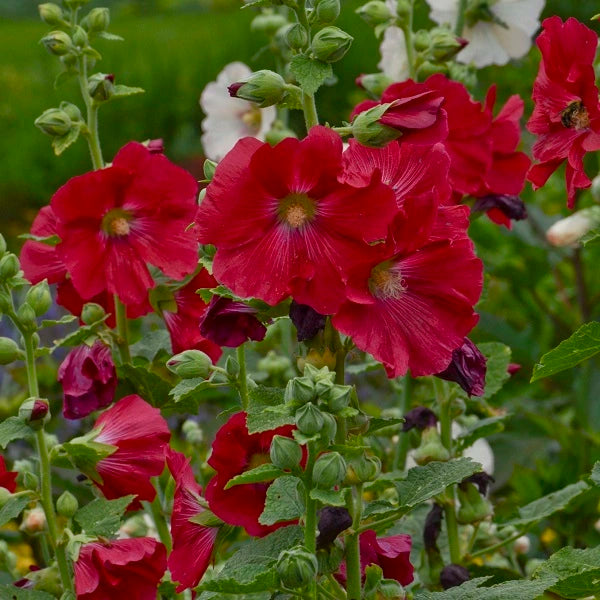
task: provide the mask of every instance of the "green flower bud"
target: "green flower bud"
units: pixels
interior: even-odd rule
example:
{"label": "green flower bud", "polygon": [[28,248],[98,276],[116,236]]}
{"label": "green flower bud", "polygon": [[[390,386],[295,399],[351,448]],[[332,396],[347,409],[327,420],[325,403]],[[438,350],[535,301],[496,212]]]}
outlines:
{"label": "green flower bud", "polygon": [[110,12],[108,8],[98,7],[99,8],[94,8],[82,19],[81,24],[89,33],[96,33],[106,31],[110,24]]}
{"label": "green flower bud", "polygon": [[397,581],[393,579],[382,579],[379,585],[377,596],[376,595],[377,600],[404,600],[406,597],[406,593],[402,585]]}
{"label": "green flower bud", "polygon": [[324,423],[323,427],[321,431],[321,436],[323,440],[329,443],[334,442],[337,430],[337,422],[334,416],[329,413],[323,413]]}
{"label": "green flower bud", "polygon": [[345,480],[346,485],[354,485],[375,480],[381,471],[381,461],[375,456],[368,456],[364,454],[363,455],[352,459],[348,464]]}
{"label": "green flower bud", "polygon": [[442,443],[440,435],[436,427],[430,427],[423,430],[420,446],[415,451],[415,462],[420,465],[424,465],[432,461],[445,461],[449,460],[450,456],[448,451]]}
{"label": "green flower bud", "polygon": [[85,48],[88,44],[88,37],[86,31],[80,26],[76,26],[75,30],[73,33],[72,39],[75,46],[79,48]]}
{"label": "green flower bud", "polygon": [[19,409],[19,417],[34,429],[39,429],[50,419],[49,406],[47,400],[36,398],[30,398],[23,402]]}
{"label": "green flower bud", "polygon": [[271,462],[280,469],[293,470],[299,466],[302,459],[302,450],[299,444],[292,438],[276,435],[271,442],[270,453]]}
{"label": "green flower bud", "polygon": [[44,133],[51,136],[62,136],[68,133],[71,129],[73,125],[72,120],[66,112],[57,108],[52,108],[43,112],[34,122],[35,126]]}
{"label": "green flower bud", "polygon": [[322,428],[324,424],[324,419],[323,414],[315,405],[310,402],[308,402],[298,409],[295,414],[295,423],[300,432],[306,435],[311,436],[317,434]]}
{"label": "green flower bud", "polygon": [[0,235],[0,258],[6,253],[7,249],[7,244],[5,239],[3,235],[1,233]]}
{"label": "green flower bud", "polygon": [[91,97],[97,102],[103,102],[111,98],[114,92],[114,75],[101,73],[97,73],[88,78],[88,91]]}
{"label": "green flower bud", "polygon": [[297,377],[289,381],[286,387],[285,398],[286,402],[290,402],[296,404],[303,404],[311,401],[316,397],[315,385],[309,377],[304,376],[302,377]]}
{"label": "green flower bud", "polygon": [[9,338],[5,337],[0,337],[0,365],[7,365],[15,361],[21,357],[22,353],[19,348],[15,341]]}
{"label": "green flower bud", "polygon": [[230,96],[257,103],[261,107],[265,107],[274,105],[281,101],[285,93],[285,82],[279,74],[269,70],[261,70],[251,74],[247,79],[234,83],[228,87]]}
{"label": "green flower bud", "polygon": [[327,400],[329,409],[334,413],[338,413],[349,405],[352,391],[352,386],[346,385],[335,385],[328,391]]}
{"label": "green flower bud", "polygon": [[72,121],[77,122],[83,121],[80,109],[74,104],[69,102],[64,101],[60,103],[59,108],[67,114]]}
{"label": "green flower bud", "polygon": [[40,317],[48,311],[52,303],[52,299],[48,283],[46,279],[45,279],[31,287],[27,292],[25,300],[33,309],[37,317]]}
{"label": "green flower bud", "polygon": [[317,575],[318,563],[314,554],[301,547],[297,547],[288,550],[284,550],[279,556],[276,567],[277,571],[282,583],[285,587],[293,589],[305,587],[315,579]]}
{"label": "green flower bud", "polygon": [[17,317],[23,329],[27,332],[32,332],[36,330],[37,326],[36,315],[34,310],[29,304],[25,303],[18,308],[17,313]]}
{"label": "green flower bud", "polygon": [[74,495],[68,491],[64,491],[58,498],[56,503],[56,507],[58,514],[64,517],[68,518],[72,518],[77,511],[79,507],[78,502]]}
{"label": "green flower bud", "polygon": [[461,83],[468,87],[475,87],[477,83],[477,69],[472,65],[465,65],[452,61],[447,64],[448,70],[448,77]]}
{"label": "green flower bud", "polygon": [[289,27],[286,32],[285,37],[286,42],[289,47],[294,50],[300,50],[305,48],[308,43],[308,34],[305,28],[301,24],[297,23]]}
{"label": "green flower bud", "polygon": [[325,62],[337,62],[347,53],[353,41],[353,37],[337,27],[332,26],[328,26],[319,31],[313,38],[311,46],[312,52],[316,58]]}
{"label": "green flower bud", "polygon": [[225,366],[225,370],[227,374],[230,379],[235,380],[239,376],[240,370],[240,366],[236,359],[231,356],[229,356],[226,361]]}
{"label": "green flower bud", "polygon": [[363,74],[356,78],[356,84],[364,89],[374,96],[379,98],[383,92],[393,81],[393,80],[382,73],[375,73],[373,74]]}
{"label": "green flower bud", "polygon": [[99,321],[105,317],[106,313],[103,307],[98,304],[90,302],[84,305],[81,314],[81,319],[85,325],[90,325]]}
{"label": "green flower bud", "polygon": [[23,486],[27,489],[33,491],[39,491],[39,479],[35,473],[31,471],[24,471],[22,478],[23,482]]}
{"label": "green flower bud", "polygon": [[482,496],[477,488],[473,483],[463,483],[457,488],[458,498],[460,502],[460,507],[457,513],[457,519],[459,523],[464,524],[477,523],[494,513],[491,504],[486,498]]}
{"label": "green flower bud", "polygon": [[431,55],[436,61],[443,62],[451,59],[467,45],[467,40],[458,37],[448,29],[439,27],[440,28],[434,28],[430,31],[431,45]]}
{"label": "green flower bud", "polygon": [[64,24],[64,15],[61,7],[56,4],[52,3],[45,3],[38,5],[38,8],[41,19],[47,24],[51,26],[55,26]]}
{"label": "green flower bud", "polygon": [[354,416],[347,420],[349,433],[356,435],[364,434],[368,431],[369,427],[369,417],[365,413],[361,412],[359,414]]}
{"label": "green flower bud", "polygon": [[328,379],[321,379],[315,383],[315,392],[318,398],[323,398],[327,397],[330,391],[334,387],[334,383]]}
{"label": "green flower bud", "polygon": [[256,32],[263,33],[268,36],[274,35],[279,29],[287,24],[287,19],[282,15],[275,13],[263,13],[265,14],[260,14],[253,19],[250,26],[252,32]]}
{"label": "green flower bud", "polygon": [[217,165],[217,163],[206,158],[203,165],[203,171],[205,179],[211,182],[214,176]]}
{"label": "green flower bud", "polygon": [[420,52],[424,52],[430,47],[431,43],[430,35],[428,30],[419,30],[414,34],[413,39],[413,45],[416,51]]}
{"label": "green flower bud", "polygon": [[191,419],[187,419],[182,426],[182,431],[185,437],[188,442],[194,445],[200,445],[204,440],[204,435],[202,430],[197,422]]}
{"label": "green flower bud", "polygon": [[316,19],[318,23],[323,24],[333,23],[338,18],[341,9],[340,0],[320,0],[316,6],[315,11]]}
{"label": "green flower bud", "polygon": [[16,255],[12,253],[8,253],[3,256],[0,260],[0,281],[6,281],[11,278],[18,274],[20,268],[20,264],[18,259]]}
{"label": "green flower bud", "polygon": [[340,484],[344,479],[346,474],[347,468],[346,462],[341,454],[337,452],[329,452],[320,456],[317,460],[314,466],[312,479],[315,486],[322,489],[330,489]]}
{"label": "green flower bud", "polygon": [[6,488],[2,487],[0,487],[0,508],[1,508],[11,499],[12,495]]}
{"label": "green flower bud", "polygon": [[429,61],[424,61],[417,69],[416,75],[419,81],[423,81],[432,75],[440,73],[444,74],[448,72],[448,68],[443,64],[435,64]]}
{"label": "green flower bud", "polygon": [[[274,125],[267,133],[264,140],[272,146],[274,146],[285,139],[290,138],[298,138],[295,132],[291,130],[284,127],[279,127]],[[288,363],[289,363],[287,368],[292,365],[287,358]]]}
{"label": "green flower bud", "polygon": [[379,120],[392,104],[387,103],[376,106],[357,115],[353,121],[352,126],[352,133],[355,139],[361,144],[370,147],[384,147],[390,142],[398,138],[402,135],[401,131],[385,125],[381,124]]}
{"label": "green flower bud", "polygon": [[169,359],[166,364],[168,369],[183,379],[198,378],[208,379],[212,365],[212,361],[208,355],[198,350],[192,349],[178,354]]}
{"label": "green flower bud", "polygon": [[398,23],[398,27],[409,23],[412,11],[412,4],[410,0],[397,0],[396,13]]}
{"label": "green flower bud", "polygon": [[49,33],[40,40],[48,52],[57,56],[62,56],[72,52],[74,48],[73,42],[68,34],[62,31],[57,30]]}
{"label": "green flower bud", "polygon": [[356,12],[368,25],[375,26],[391,21],[392,15],[386,3],[381,0],[370,0],[370,1],[358,8]]}

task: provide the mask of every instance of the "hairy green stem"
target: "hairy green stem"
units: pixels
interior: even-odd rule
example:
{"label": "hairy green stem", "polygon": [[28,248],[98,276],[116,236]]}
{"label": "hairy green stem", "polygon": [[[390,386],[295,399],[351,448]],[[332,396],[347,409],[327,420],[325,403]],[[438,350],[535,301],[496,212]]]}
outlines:
{"label": "hairy green stem", "polygon": [[468,555],[468,557],[470,560],[477,557],[492,553],[515,541],[520,537],[526,534],[529,528],[526,528],[515,534],[506,539],[491,546],[484,548],[473,553]]}
{"label": "hairy green stem", "polygon": [[[159,491],[157,488],[157,493],[154,499],[151,503],[148,503],[157,532],[160,540],[166,548],[169,553],[172,546],[171,541],[171,537],[167,523],[164,514]],[[156,486],[158,489],[158,480],[156,480]]]}
{"label": "hairy green stem", "polygon": [[459,38],[461,36],[464,28],[465,12],[466,8],[467,0],[459,0],[459,3],[457,17],[454,32]]}
{"label": "hairy green stem", "polygon": [[[338,330],[334,330],[334,344],[336,351],[335,384],[341,385],[345,385],[345,363],[347,352],[342,343]],[[336,443],[345,445],[347,436],[347,428],[346,419],[343,417],[336,417],[337,424],[336,435]]]}
{"label": "hairy green stem", "polygon": [[362,596],[362,592],[359,537],[360,522],[362,518],[362,484],[355,486],[353,494],[349,496],[349,504],[348,508],[353,520],[353,531],[346,537],[346,550],[347,594],[349,600],[360,600]]}
{"label": "hairy green stem", "polygon": [[[305,490],[305,503],[306,507],[304,529],[304,544],[307,550],[312,553],[316,553],[317,514],[317,502],[311,497],[310,492],[312,488],[312,483],[313,471],[316,458],[316,450],[313,442],[308,442],[307,447],[307,461],[304,474]],[[317,600],[317,581],[315,577],[315,581],[310,583],[308,589],[308,598],[312,600]]]}
{"label": "hairy green stem", "polygon": [[87,118],[87,131],[84,133],[88,143],[93,169],[98,170],[104,168],[104,163],[99,139],[98,128],[98,106],[94,102],[90,95],[87,87],[88,83],[87,78],[87,60],[85,56],[78,57],[78,80],[82,97],[86,106]]}
{"label": "hairy green stem", "polygon": [[414,56],[413,39],[413,24],[414,2],[411,0],[410,7],[410,12],[408,22],[404,23],[401,28],[404,34],[407,57],[407,61],[409,70],[409,75],[411,79],[415,79],[416,75],[416,68]]}
{"label": "hairy green stem", "polygon": [[[409,445],[409,432],[399,432],[399,440],[396,449],[393,462],[393,470],[404,470],[406,465],[406,461]],[[408,411],[409,412],[411,404],[411,396],[412,380],[410,374],[407,373],[404,379],[402,391],[400,398],[400,409],[403,418]]]}
{"label": "hairy green stem", "polygon": [[123,363],[131,363],[131,357],[129,347],[129,343],[126,311],[126,307],[120,300],[116,294],[114,296],[115,316],[117,327],[117,344],[121,358]]}
{"label": "hairy green stem", "polygon": [[[310,94],[303,90],[302,93],[302,99],[303,111],[307,133],[311,128],[319,123],[315,101],[314,94],[310,92]],[[306,9],[306,0],[298,0],[297,6],[294,10],[298,21],[304,28],[308,35],[308,39],[307,46],[309,46],[311,41],[311,28],[309,24]]]}
{"label": "hairy green stem", "polygon": [[245,352],[244,344],[237,347],[237,358],[240,369],[238,381],[239,383],[239,392],[243,410],[246,411],[248,407],[249,402],[247,380],[247,372]]}

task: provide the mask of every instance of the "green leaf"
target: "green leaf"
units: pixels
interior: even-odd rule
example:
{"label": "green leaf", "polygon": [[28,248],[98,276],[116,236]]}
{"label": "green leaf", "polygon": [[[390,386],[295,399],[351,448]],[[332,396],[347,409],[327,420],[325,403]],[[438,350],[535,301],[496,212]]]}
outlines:
{"label": "green leaf", "polygon": [[130,393],[136,393],[153,406],[153,407],[160,408],[168,402],[171,389],[171,385],[155,373],[148,370],[147,368],[126,363],[118,366],[117,371],[119,380],[120,392],[125,394]]}
{"label": "green leaf", "polygon": [[74,315],[65,315],[59,319],[42,320],[41,327],[48,327],[70,323],[78,319],[78,317]]}
{"label": "green leaf", "polygon": [[467,457],[463,457],[446,462],[432,462],[424,466],[415,467],[409,470],[405,479],[395,483],[399,499],[399,508],[411,508],[429,499],[442,493],[449,486],[460,482],[464,479],[481,470],[481,465]]}
{"label": "green leaf", "polygon": [[327,490],[323,490],[315,488],[310,491],[310,497],[313,499],[318,501],[327,506],[346,506],[346,496],[344,491]]}
{"label": "green leaf", "polygon": [[286,475],[275,480],[268,488],[265,504],[265,508],[259,518],[259,523],[266,525],[272,525],[279,522],[286,521],[290,521],[299,518],[304,512],[305,507],[302,494],[300,490],[302,483],[299,478]]}
{"label": "green leaf", "polygon": [[597,461],[594,465],[591,475],[591,480],[596,486],[600,486],[600,461]]}
{"label": "green leaf", "polygon": [[135,87],[130,87],[122,84],[118,84],[114,86],[114,90],[112,94],[108,100],[111,100],[138,94],[146,92],[143,88]]}
{"label": "green leaf", "polygon": [[388,513],[396,512],[399,507],[386,500],[376,500],[366,505],[363,512],[363,518],[365,519],[375,515],[384,515]]}
{"label": "green leaf", "polygon": [[501,524],[503,526],[521,526],[539,521],[567,507],[572,500],[581,494],[592,488],[584,481],[580,481],[576,483],[569,485],[562,489],[542,497],[518,509],[519,517]]}
{"label": "green leaf", "polygon": [[508,415],[498,416],[480,420],[459,435],[456,439],[456,444],[459,451],[472,446],[478,439],[486,437],[504,430],[504,421]]}
{"label": "green leaf", "polygon": [[211,382],[202,378],[193,378],[189,379],[182,379],[174,388],[170,390],[169,395],[171,395],[176,403],[184,401],[191,397],[195,396],[201,391],[211,387]]}
{"label": "green leaf", "polygon": [[278,589],[280,582],[275,566],[280,553],[302,542],[304,537],[302,528],[295,526],[289,526],[278,529],[264,538],[255,538],[250,540],[224,564],[221,570],[217,573],[210,571],[206,573],[198,589],[200,591],[210,591],[226,593],[238,593],[259,592]]}
{"label": "green leaf", "polygon": [[46,592],[28,589],[22,589],[9,584],[0,584],[0,598],[3,600],[56,600],[56,597]]}
{"label": "green leaf", "polygon": [[[229,600],[270,600],[272,596],[270,592],[260,592],[253,594],[227,594],[226,598]],[[200,595],[198,600],[223,600],[223,596],[222,592],[204,592]]]}
{"label": "green leaf", "polygon": [[137,342],[130,347],[132,355],[142,357],[152,362],[160,351],[163,350],[171,355],[172,351],[170,337],[168,331],[165,329],[159,329],[157,330],[149,331]]}
{"label": "green leaf", "polygon": [[562,598],[573,599],[582,598],[600,593],[600,546],[594,548],[582,549],[576,549],[569,547],[563,548],[554,554],[536,570],[533,577],[555,576],[559,579],[549,590],[557,594]]}
{"label": "green leaf", "polygon": [[0,528],[11,520],[19,516],[22,511],[29,504],[31,497],[26,494],[24,495],[19,495],[11,496],[2,507],[0,510]]}
{"label": "green leaf", "polygon": [[333,75],[331,64],[310,58],[302,53],[293,57],[290,64],[290,69],[299,84],[306,93],[310,94],[314,94],[323,83]]}
{"label": "green leaf", "polygon": [[271,481],[285,474],[286,473],[271,463],[266,463],[242,473],[229,480],[225,487],[226,490],[237,485]]}
{"label": "green leaf", "polygon": [[542,356],[539,363],[535,365],[531,381],[532,382],[573,367],[600,352],[600,322],[595,321],[583,325],[567,339],[561,342],[558,346]]}
{"label": "green leaf", "polygon": [[284,390],[280,388],[275,388],[258,385],[257,387],[249,390],[249,404],[247,412],[247,427],[250,434],[258,433],[264,431],[271,430],[287,424],[294,424],[293,416],[284,412],[269,410],[270,408],[283,406],[284,400]]}
{"label": "green leaf", "polygon": [[61,240],[59,236],[55,234],[48,236],[40,236],[30,233],[25,233],[17,236],[20,239],[29,240],[39,242],[47,245],[52,247],[57,245]]}
{"label": "green leaf", "polygon": [[77,126],[73,126],[65,135],[59,136],[54,137],[52,141],[52,146],[56,155],[58,156],[78,139],[80,131],[80,128]]}
{"label": "green leaf", "polygon": [[6,419],[0,423],[0,446],[3,450],[11,441],[19,439],[24,439],[33,433],[30,427],[21,419],[18,417],[14,416]]}
{"label": "green leaf", "polygon": [[92,536],[111,537],[116,534],[121,522],[121,518],[128,506],[135,497],[134,495],[130,495],[114,500],[107,500],[103,498],[98,498],[79,509],[74,515],[74,519],[88,535]]}
{"label": "green leaf", "polygon": [[101,32],[95,32],[94,35],[96,37],[111,41],[122,41],[125,39],[124,38],[118,35],[104,31],[99,31]]}
{"label": "green leaf", "polygon": [[486,343],[478,344],[478,348],[487,359],[486,367],[485,388],[484,394],[480,399],[487,400],[497,393],[503,386],[506,381],[511,377],[507,370],[511,360],[511,348],[505,345],[497,342]]}
{"label": "green leaf", "polygon": [[370,418],[369,423],[369,427],[366,435],[371,435],[380,430],[388,428],[392,429],[397,431],[396,425],[404,423],[404,418]]}

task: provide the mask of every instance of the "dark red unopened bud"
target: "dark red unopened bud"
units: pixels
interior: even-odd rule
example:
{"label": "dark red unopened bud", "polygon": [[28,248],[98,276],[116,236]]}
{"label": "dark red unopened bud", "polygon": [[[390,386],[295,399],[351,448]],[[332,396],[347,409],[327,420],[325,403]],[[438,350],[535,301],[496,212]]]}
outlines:
{"label": "dark red unopened bud", "polygon": [[316,311],[308,305],[300,304],[293,300],[290,306],[289,313],[290,318],[297,329],[297,337],[298,341],[303,341],[312,339],[325,327],[326,317]]}
{"label": "dark red unopened bud", "polygon": [[423,533],[423,537],[425,549],[428,550],[436,548],[437,544],[437,540],[441,531],[443,511],[442,507],[434,503],[426,518]]}
{"label": "dark red unopened bud", "polygon": [[453,351],[451,362],[445,370],[435,375],[442,379],[458,383],[463,390],[470,396],[483,396],[485,389],[486,359],[473,342],[468,338],[464,338],[463,345]]}
{"label": "dark red unopened bud", "polygon": [[490,484],[495,482],[495,479],[490,475],[484,471],[481,471],[470,476],[464,479],[459,485],[464,487],[466,483],[472,483],[478,488],[479,492],[482,496],[486,495]]}
{"label": "dark red unopened bud", "polygon": [[440,583],[445,590],[450,588],[459,586],[467,581],[469,581],[470,577],[469,571],[463,566],[454,564],[450,564],[443,568],[440,577]]}
{"label": "dark red unopened bud", "polygon": [[233,97],[238,98],[237,93],[239,89],[243,86],[245,82],[236,82],[228,86],[228,91],[230,96]]}
{"label": "dark red unopened bud", "polygon": [[508,374],[512,376],[513,375],[520,371],[522,367],[523,366],[517,363],[510,363],[507,368],[507,370]]}
{"label": "dark red unopened bud", "polygon": [[477,199],[472,208],[472,212],[485,212],[492,211],[488,215],[493,221],[498,222],[498,218],[494,218],[494,212],[499,212],[501,216],[505,219],[518,221],[526,219],[528,215],[527,210],[524,203],[519,196],[515,195],[497,194],[490,194]]}
{"label": "dark red unopened bud", "polygon": [[154,139],[149,141],[147,145],[148,150],[153,154],[162,154],[164,151],[164,145],[163,141],[160,137],[159,139]]}
{"label": "dark red unopened bud", "polygon": [[422,406],[414,408],[404,415],[405,421],[403,425],[403,433],[415,428],[419,429],[421,431],[427,428],[435,427],[437,423],[437,417],[431,410]]}
{"label": "dark red unopened bud", "polygon": [[339,534],[350,527],[352,524],[352,519],[347,509],[342,507],[324,507],[320,512],[318,525],[319,535],[317,539],[317,548],[322,549],[332,544]]}
{"label": "dark red unopened bud", "polygon": [[40,399],[36,399],[33,405],[30,418],[31,421],[35,421],[43,419],[47,415],[49,408],[48,403]]}

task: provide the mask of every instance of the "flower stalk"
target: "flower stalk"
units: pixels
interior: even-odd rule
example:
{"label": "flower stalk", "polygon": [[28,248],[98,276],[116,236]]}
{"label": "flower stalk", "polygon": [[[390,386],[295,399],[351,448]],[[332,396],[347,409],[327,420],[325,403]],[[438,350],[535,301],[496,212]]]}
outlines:
{"label": "flower stalk", "polygon": [[353,520],[352,531],[346,538],[346,562],[347,584],[347,594],[349,600],[360,600],[362,595],[359,532],[362,515],[362,484],[354,487],[353,492],[349,497],[348,508]]}

